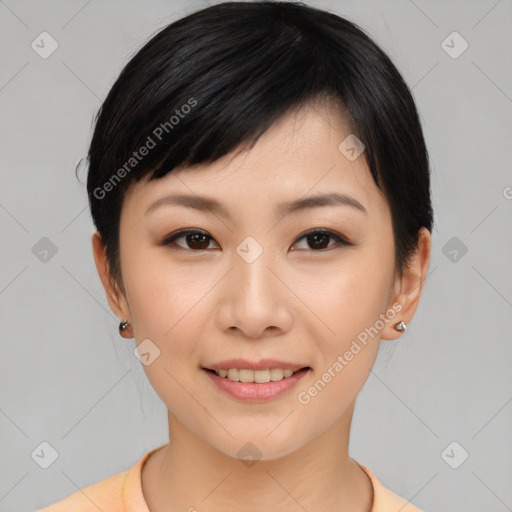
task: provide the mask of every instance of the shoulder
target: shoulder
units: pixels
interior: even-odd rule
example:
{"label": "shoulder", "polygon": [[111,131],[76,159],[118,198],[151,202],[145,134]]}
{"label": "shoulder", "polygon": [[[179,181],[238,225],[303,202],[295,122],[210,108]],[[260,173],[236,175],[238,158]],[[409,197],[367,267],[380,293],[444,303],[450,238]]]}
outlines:
{"label": "shoulder", "polygon": [[122,501],[122,494],[128,471],[124,471],[88,486],[73,493],[63,499],[35,512],[98,512],[98,510],[109,511],[124,511],[124,507]]}
{"label": "shoulder", "polygon": [[411,503],[411,502],[400,496],[384,486],[377,478],[373,472],[363,465],[360,464],[361,468],[367,473],[372,483],[374,491],[374,502],[371,512],[423,512]]}
{"label": "shoulder", "polygon": [[163,444],[147,452],[130,468],[79,490],[59,501],[34,512],[96,512],[100,511],[105,512],[131,512],[135,509],[139,512],[149,512],[141,487],[141,468],[150,455],[164,446]]}

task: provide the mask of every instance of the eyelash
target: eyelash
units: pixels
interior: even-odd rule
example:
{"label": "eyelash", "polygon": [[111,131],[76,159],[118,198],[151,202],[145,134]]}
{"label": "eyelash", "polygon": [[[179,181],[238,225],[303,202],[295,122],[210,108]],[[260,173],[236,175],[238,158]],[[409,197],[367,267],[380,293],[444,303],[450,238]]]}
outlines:
{"label": "eyelash", "polygon": [[[175,241],[190,234],[198,234],[203,235],[208,239],[212,240],[214,239],[202,231],[195,229],[185,229],[187,230],[182,230],[164,239],[161,245],[166,246],[175,245],[177,250],[189,250],[193,252],[208,251],[211,249],[187,249],[176,244]],[[316,234],[326,235],[335,240],[339,244],[343,246],[355,246],[356,244],[350,242],[340,235],[330,230],[318,228],[307,232],[301,235],[295,242]],[[319,250],[311,249],[314,252],[324,252],[332,249],[336,244]]]}

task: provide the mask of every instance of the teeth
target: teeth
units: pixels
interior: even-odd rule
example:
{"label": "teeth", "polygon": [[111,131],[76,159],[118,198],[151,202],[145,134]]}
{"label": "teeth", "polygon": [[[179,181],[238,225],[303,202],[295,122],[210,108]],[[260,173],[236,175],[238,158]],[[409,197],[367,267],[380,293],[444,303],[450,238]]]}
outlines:
{"label": "teeth", "polygon": [[287,369],[286,370],[280,369],[259,370],[241,369],[231,369],[227,370],[215,370],[215,373],[219,376],[227,378],[232,381],[248,382],[265,383],[271,381],[278,381],[291,376],[295,371]]}

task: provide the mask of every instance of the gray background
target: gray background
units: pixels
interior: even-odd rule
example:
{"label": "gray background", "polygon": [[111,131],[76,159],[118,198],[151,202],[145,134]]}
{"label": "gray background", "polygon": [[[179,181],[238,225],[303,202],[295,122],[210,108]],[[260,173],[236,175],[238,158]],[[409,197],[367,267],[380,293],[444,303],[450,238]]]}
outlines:
{"label": "gray background", "polygon": [[[147,451],[167,441],[167,411],[151,387],[138,360],[133,356],[134,340],[124,341],[117,333],[118,320],[110,310],[93,262],[90,237],[94,228],[88,211],[84,169],[76,181],[74,167],[85,154],[90,140],[93,116],[125,63],[156,29],[206,4],[198,1],[24,1],[0,0],[0,223],[1,233],[0,305],[2,346],[0,361],[0,511],[30,511],[58,500],[79,489],[130,467]],[[512,1],[377,0],[373,1],[309,1],[310,5],[331,9],[360,25],[387,51],[411,87],[420,111],[431,159],[435,223],[431,267],[417,315],[399,342],[382,342],[377,363],[358,399],[351,437],[351,456],[374,471],[383,484],[429,512],[454,510],[498,512],[512,510],[512,388],[511,355],[512,281],[511,264],[512,172],[510,147],[512,139]],[[59,453],[56,461],[45,470],[30,456],[45,441]],[[45,60],[30,45],[46,30],[60,46]],[[446,37],[456,30],[470,45],[459,57],[462,41]],[[48,238],[58,252],[39,252],[50,245]]]}

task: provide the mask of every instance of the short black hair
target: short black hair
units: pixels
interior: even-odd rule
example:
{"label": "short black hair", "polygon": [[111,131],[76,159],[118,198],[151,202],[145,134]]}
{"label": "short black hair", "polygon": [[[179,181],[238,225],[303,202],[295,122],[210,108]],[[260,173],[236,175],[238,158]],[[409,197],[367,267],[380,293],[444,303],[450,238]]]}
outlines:
{"label": "short black hair", "polygon": [[173,22],[153,35],[128,62],[113,85],[96,116],[94,130],[87,157],[89,165],[87,188],[92,218],[106,248],[106,254],[112,278],[122,285],[119,252],[119,223],[124,194],[134,181],[159,179],[179,167],[212,162],[238,148],[251,147],[272,124],[290,110],[319,100],[331,101],[350,126],[351,132],[366,146],[363,155],[375,183],[387,199],[392,214],[396,269],[401,275],[417,247],[419,229],[424,226],[432,233],[433,215],[430,194],[430,176],[428,155],[418,114],[411,92],[387,54],[356,24],[333,13],[296,2],[280,1],[256,1],[252,2],[223,2],[197,11]]}

